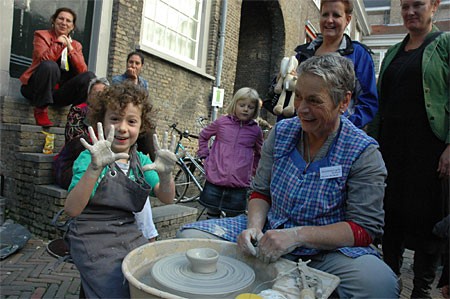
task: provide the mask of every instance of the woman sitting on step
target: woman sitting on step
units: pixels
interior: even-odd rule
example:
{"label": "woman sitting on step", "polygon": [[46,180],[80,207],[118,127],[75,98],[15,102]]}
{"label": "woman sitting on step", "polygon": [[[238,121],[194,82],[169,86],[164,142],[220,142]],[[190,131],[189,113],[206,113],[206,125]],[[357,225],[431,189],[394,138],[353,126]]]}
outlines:
{"label": "woman sitting on step", "polygon": [[34,116],[36,120],[36,124],[45,127],[54,125],[48,118],[48,106],[53,105],[58,106],[77,105],[86,101],[88,84],[91,79],[95,76],[94,73],[88,71],[82,52],[82,45],[77,41],[71,38],[71,34],[75,31],[77,15],[71,8],[58,8],[51,17],[51,29],[47,30],[37,30],[34,34],[32,61],[31,66],[24,72],[20,78],[22,84],[21,89],[22,95],[29,100],[34,107]]}

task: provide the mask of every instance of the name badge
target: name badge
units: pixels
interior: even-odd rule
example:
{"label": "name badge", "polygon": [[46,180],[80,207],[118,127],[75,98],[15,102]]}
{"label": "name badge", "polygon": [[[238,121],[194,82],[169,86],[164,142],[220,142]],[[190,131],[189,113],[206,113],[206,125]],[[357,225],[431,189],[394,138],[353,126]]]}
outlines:
{"label": "name badge", "polygon": [[320,168],[320,179],[328,179],[342,177],[342,167],[340,164],[339,166],[335,166],[325,167]]}

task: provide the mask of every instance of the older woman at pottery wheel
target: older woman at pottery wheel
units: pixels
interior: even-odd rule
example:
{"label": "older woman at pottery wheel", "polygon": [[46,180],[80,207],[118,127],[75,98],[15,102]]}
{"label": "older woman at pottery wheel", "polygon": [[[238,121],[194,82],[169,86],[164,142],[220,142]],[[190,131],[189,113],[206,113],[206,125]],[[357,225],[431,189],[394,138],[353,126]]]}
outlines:
{"label": "older woman at pottery wheel", "polygon": [[378,256],[377,251],[369,246],[374,238],[380,237],[383,233],[384,213],[382,206],[387,172],[376,141],[357,128],[342,115],[348,107],[354,87],[355,77],[352,62],[346,58],[333,54],[313,57],[302,63],[297,71],[299,75],[295,90],[295,107],[298,117],[284,120],[276,124],[263,146],[261,159],[252,186],[253,191],[248,203],[248,216],[202,221],[183,226],[177,237],[218,238],[238,243],[238,247],[245,253],[253,255],[266,262],[273,262],[282,257],[294,260],[311,260],[308,266],[336,275],[341,281],[336,293],[342,298],[352,297],[367,298],[391,298],[400,296],[396,276]]}

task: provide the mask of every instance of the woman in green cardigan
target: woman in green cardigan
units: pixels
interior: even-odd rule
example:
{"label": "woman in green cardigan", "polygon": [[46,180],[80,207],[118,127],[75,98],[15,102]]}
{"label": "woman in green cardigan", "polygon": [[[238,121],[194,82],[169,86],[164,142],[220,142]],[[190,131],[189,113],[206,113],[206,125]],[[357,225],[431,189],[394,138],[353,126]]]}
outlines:
{"label": "woman in green cardigan", "polygon": [[384,261],[400,276],[403,250],[407,248],[414,250],[414,287],[410,298],[429,298],[431,285],[434,280],[444,242],[432,234],[433,226],[448,214],[448,186],[450,170],[449,71],[450,34],[439,31],[432,23],[432,18],[439,6],[441,0],[401,0],[401,14],[408,33],[404,40],[389,49],[383,61],[378,83],[380,110],[369,131],[378,139],[381,151],[388,170],[387,186],[384,201],[386,214],[385,219],[385,229],[382,246]]}

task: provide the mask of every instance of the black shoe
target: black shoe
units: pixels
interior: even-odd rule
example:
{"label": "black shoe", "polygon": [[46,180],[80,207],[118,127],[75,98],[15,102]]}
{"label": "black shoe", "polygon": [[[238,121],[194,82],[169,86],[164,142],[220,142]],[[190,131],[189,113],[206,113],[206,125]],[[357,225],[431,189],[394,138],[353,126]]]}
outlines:
{"label": "black shoe", "polygon": [[47,246],[47,250],[49,254],[56,258],[63,258],[66,262],[71,262],[70,253],[69,254],[69,249],[63,239],[56,239],[51,241],[50,241]]}

